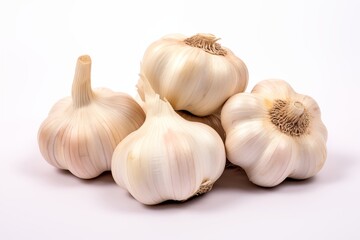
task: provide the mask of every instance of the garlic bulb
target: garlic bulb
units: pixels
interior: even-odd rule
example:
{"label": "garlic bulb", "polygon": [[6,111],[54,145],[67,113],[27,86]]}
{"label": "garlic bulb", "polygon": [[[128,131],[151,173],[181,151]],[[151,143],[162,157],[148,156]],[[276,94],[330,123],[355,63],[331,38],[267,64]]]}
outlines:
{"label": "garlic bulb", "polygon": [[169,102],[160,99],[159,95],[154,93],[145,95],[146,117],[144,124],[137,130],[127,136],[115,149],[112,160],[112,171],[113,177],[117,184],[129,191],[131,195],[141,203],[150,205],[159,203],[168,200],[172,200],[183,201],[193,196],[210,191],[212,186],[222,173],[225,165],[225,150],[224,145],[219,135],[210,127],[201,123],[187,121],[178,115],[173,109]]}
{"label": "garlic bulb", "polygon": [[86,179],[96,177],[105,171],[110,170],[113,151],[119,142],[130,133],[140,127],[145,119],[145,114],[141,108],[129,95],[122,93],[115,93],[108,89],[104,89],[92,90],[90,77],[91,69],[91,60],[89,56],[85,55],[78,58],[72,89],[72,97],[67,97],[56,103],[50,111],[48,116],[41,125],[38,134],[38,141],[40,150],[44,158],[52,165],[61,169],[67,169],[77,177]]}
{"label": "garlic bulb", "polygon": [[326,159],[327,152],[326,148],[327,130],[321,120],[321,113],[318,105],[311,97],[294,92],[289,84],[281,80],[266,80],[257,84],[251,93],[244,93],[235,95],[226,102],[222,110],[221,119],[226,135],[226,140],[225,144],[228,158],[232,163],[243,168],[252,182],[258,185],[268,187],[278,185],[287,177],[298,179],[305,179],[314,176],[322,167]]}
{"label": "garlic bulb", "polygon": [[[246,65],[228,49],[215,42],[218,40],[214,35],[208,34],[198,34],[188,38],[182,35],[172,35],[166,36],[153,43],[147,48],[142,61],[142,71],[147,77],[153,89],[162,97],[166,98],[171,104],[175,110],[186,110],[197,116],[205,116],[214,113],[231,95],[244,91],[247,85],[248,79],[248,73]],[[139,88],[139,93],[143,100],[144,94],[141,88]]]}

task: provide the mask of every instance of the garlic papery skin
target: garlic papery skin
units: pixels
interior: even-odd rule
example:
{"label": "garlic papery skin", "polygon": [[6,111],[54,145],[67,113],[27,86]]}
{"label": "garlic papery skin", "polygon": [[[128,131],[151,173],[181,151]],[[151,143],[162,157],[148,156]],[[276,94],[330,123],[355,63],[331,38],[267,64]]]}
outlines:
{"label": "garlic papery skin", "polygon": [[61,169],[68,169],[71,173],[80,178],[87,179],[96,177],[103,172],[111,169],[111,160],[113,152],[118,143],[130,133],[139,128],[145,120],[145,114],[140,106],[129,95],[122,93],[117,93],[105,88],[92,90],[91,87],[91,58],[86,55],[78,57],[72,89],[72,96],[64,98],[55,104],[50,111],[48,116],[42,123],[38,132],[38,142],[41,154],[51,165]]}
{"label": "garlic papery skin", "polygon": [[[204,116],[212,114],[231,96],[236,93],[243,92],[246,88],[248,81],[248,71],[246,66],[243,61],[233,54],[232,51],[224,47],[217,43],[218,38],[210,34],[198,34],[189,38],[185,36],[177,34],[178,35],[168,35],[153,43],[146,50],[142,60],[142,71],[147,77],[152,87],[162,98],[166,98],[171,104],[175,110],[185,110],[197,116]],[[144,95],[141,88],[139,88],[139,93],[143,100]]]}
{"label": "garlic papery skin", "polygon": [[217,112],[213,114],[207,116],[199,117],[190,113],[191,112],[183,111],[176,111],[180,116],[189,121],[203,123],[213,128],[219,135],[224,142],[225,140],[225,132],[222,126],[221,121],[220,112]]}
{"label": "garlic papery skin", "polygon": [[264,80],[256,85],[250,93],[237,94],[231,97],[222,108],[221,117],[222,124],[226,133],[226,139],[225,143],[228,161],[243,168],[251,181],[259,186],[270,187],[280,184],[285,178],[304,179],[311,177],[318,173],[324,164],[327,156],[326,142],[327,138],[327,130],[321,119],[320,109],[315,100],[308,96],[296,93],[289,84],[282,80]]}
{"label": "garlic papery skin", "polygon": [[[177,115],[178,114],[185,119],[189,121],[203,123],[213,128],[219,135],[222,139],[224,143],[225,141],[225,132],[222,126],[221,121],[220,112],[221,114],[221,108],[214,112],[213,114],[201,117],[195,115],[187,111],[181,110],[176,111]],[[134,98],[137,102],[143,109],[146,114],[146,107],[144,102],[141,98],[139,94],[136,94]]]}
{"label": "garlic papery skin", "polygon": [[128,190],[135,199],[144,204],[151,205],[160,203],[167,200],[184,201],[196,195],[202,194],[210,191],[213,184],[220,176],[224,170],[226,157],[224,145],[219,135],[210,127],[201,123],[188,121],[179,116],[173,109],[169,102],[160,99],[159,95],[146,95],[145,103],[146,107],[146,119],[143,125],[137,130],[128,135],[115,149],[112,160],[112,175],[117,184]]}

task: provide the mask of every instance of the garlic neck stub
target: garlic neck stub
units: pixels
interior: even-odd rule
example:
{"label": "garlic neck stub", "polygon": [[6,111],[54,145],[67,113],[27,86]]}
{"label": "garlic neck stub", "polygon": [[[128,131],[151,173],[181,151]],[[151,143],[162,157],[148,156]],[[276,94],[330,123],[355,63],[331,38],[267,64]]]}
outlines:
{"label": "garlic neck stub", "polygon": [[220,44],[215,41],[220,40],[213,35],[211,34],[197,34],[193,36],[185,39],[184,42],[188,45],[190,46],[199,48],[205,51],[214,55],[218,55],[225,56],[227,53],[226,49],[222,48]]}
{"label": "garlic neck stub", "polygon": [[266,80],[257,84],[250,93],[237,94],[231,97],[222,108],[221,121],[226,134],[225,146],[228,160],[232,163],[244,169],[250,181],[260,186],[271,187],[278,185],[288,177],[298,179],[305,179],[316,175],[324,165],[327,154],[326,144],[327,138],[327,130],[321,119],[320,109],[315,100],[308,96],[296,93],[289,84],[282,80]]}
{"label": "garlic neck stub", "polygon": [[[194,115],[187,111],[183,111],[183,110],[176,111],[176,113],[188,121],[197,122],[203,123],[213,128],[219,135],[222,139],[224,142],[225,140],[225,132],[221,124],[221,120],[220,115],[221,110],[222,109],[218,110],[214,113],[213,114],[201,117]],[[146,112],[146,108],[144,102],[138,94],[135,97],[135,99],[142,108],[143,108],[144,112]]]}
{"label": "garlic neck stub", "polygon": [[129,191],[131,195],[141,203],[151,205],[160,203],[167,200],[184,201],[190,198],[210,191],[215,181],[219,178],[223,171],[225,166],[225,152],[224,145],[219,135],[210,127],[204,124],[185,120],[176,113],[168,102],[160,99],[159,95],[151,94],[146,96],[145,101],[146,109],[146,119],[143,125],[137,130],[130,134],[116,147],[112,159],[112,173],[116,183]]}
{"label": "garlic neck stub", "polygon": [[308,113],[303,104],[299,101],[289,102],[285,100],[276,99],[273,106],[269,112],[270,118],[272,123],[282,132],[291,136],[300,136],[307,133],[310,122]]}
{"label": "garlic neck stub", "polygon": [[129,134],[140,127],[145,119],[145,115],[142,109],[129,95],[122,93],[117,93],[105,88],[92,90],[91,87],[91,60],[89,56],[85,55],[78,58],[72,88],[72,96],[64,98],[55,104],[50,111],[48,116],[41,125],[38,132],[38,142],[40,151],[45,160],[55,167],[62,169],[67,169],[77,177],[87,179],[96,177],[105,171],[110,170],[112,153],[119,142]]}
{"label": "garlic neck stub", "polygon": [[[243,92],[246,88],[248,80],[248,71],[246,66],[242,60],[235,55],[232,51],[216,42],[218,39],[214,36],[210,34],[198,34],[191,37],[187,37],[180,35],[172,35],[166,36],[157,41],[153,42],[146,50],[142,60],[141,71],[149,80],[151,86],[157,94],[169,101],[175,110],[184,110],[198,116],[205,116],[210,115],[217,111],[229,97],[236,93]],[[140,87],[137,91],[143,100],[144,94]]]}
{"label": "garlic neck stub", "polygon": [[94,97],[94,95],[91,86],[91,60],[90,56],[86,55],[84,55],[79,57],[77,62],[72,89],[72,96],[73,104],[74,108],[79,108],[86,105],[90,104]]}

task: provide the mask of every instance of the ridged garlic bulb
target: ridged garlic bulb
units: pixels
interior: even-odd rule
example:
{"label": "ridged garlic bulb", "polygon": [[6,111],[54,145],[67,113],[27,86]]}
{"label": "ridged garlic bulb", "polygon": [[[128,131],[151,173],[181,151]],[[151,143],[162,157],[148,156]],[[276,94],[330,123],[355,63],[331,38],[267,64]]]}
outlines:
{"label": "ridged garlic bulb", "polygon": [[184,201],[193,196],[210,191],[213,184],[220,176],[224,170],[226,157],[224,145],[219,135],[210,127],[201,123],[187,121],[178,115],[173,109],[169,102],[160,99],[159,95],[153,93],[146,96],[145,102],[146,108],[146,119],[143,125],[137,130],[127,136],[115,149],[112,160],[112,171],[113,177],[117,184],[128,190],[133,197],[143,204],[153,205],[168,200]]}
{"label": "ridged garlic bulb", "polygon": [[251,181],[258,185],[268,187],[276,186],[287,177],[298,179],[305,179],[314,176],[322,167],[326,159],[327,152],[326,148],[327,130],[322,121],[319,107],[315,100],[308,96],[296,93],[289,84],[281,80],[266,80],[257,84],[251,93],[244,93],[235,95],[226,102],[222,110],[221,119],[226,135],[226,144],[227,157],[230,162],[243,168]]}
{"label": "ridged garlic bulb", "polygon": [[48,116],[41,125],[38,134],[38,141],[40,150],[44,158],[52,165],[61,169],[67,169],[77,177],[86,179],[95,177],[111,168],[111,160],[113,152],[118,143],[130,133],[139,128],[145,120],[145,114],[141,108],[129,95],[122,93],[116,93],[104,88],[95,90],[91,90],[91,60],[89,56],[86,55],[78,57],[72,89],[72,96],[62,99],[53,106]]}
{"label": "ridged garlic bulb", "polygon": [[[236,93],[243,92],[247,86],[248,78],[248,73],[247,68],[243,61],[236,56],[228,49],[222,46],[215,41],[219,40],[213,35],[209,34],[198,34],[188,38],[182,35],[168,35],[153,43],[147,48],[142,60],[142,71],[147,77],[153,89],[162,97],[166,98],[171,104],[175,110],[186,110],[197,116],[205,116],[213,113],[231,96]],[[143,93],[141,88],[139,88],[139,94],[143,98]]]}

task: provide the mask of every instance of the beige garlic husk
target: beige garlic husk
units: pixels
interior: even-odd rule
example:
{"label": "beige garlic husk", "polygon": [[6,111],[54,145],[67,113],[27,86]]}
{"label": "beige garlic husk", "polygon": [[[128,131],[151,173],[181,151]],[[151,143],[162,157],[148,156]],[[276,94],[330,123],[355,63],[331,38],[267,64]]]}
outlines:
{"label": "beige garlic husk", "polygon": [[67,169],[77,177],[87,179],[96,177],[103,172],[111,169],[111,160],[114,149],[122,139],[142,125],[145,119],[145,114],[140,106],[128,95],[124,93],[117,93],[105,88],[91,90],[91,58],[86,55],[78,57],[72,88],[72,96],[64,98],[55,104],[50,111],[47,118],[42,123],[38,132],[38,142],[41,154],[51,165],[61,169]]}
{"label": "beige garlic husk", "polygon": [[313,98],[295,92],[288,83],[282,80],[266,80],[257,84],[250,93],[235,94],[224,104],[221,114],[222,124],[226,133],[226,139],[225,143],[228,160],[234,164],[243,168],[251,181],[259,186],[270,187],[280,184],[285,178],[304,179],[311,177],[318,173],[325,163],[327,152],[326,146],[327,136],[327,130],[321,119],[320,108]]}
{"label": "beige garlic husk", "polygon": [[176,111],[180,116],[189,121],[203,123],[213,128],[219,135],[224,142],[225,140],[225,132],[222,126],[221,121],[220,112],[218,111],[210,115],[205,116],[201,117],[194,115],[186,111]]}
{"label": "beige garlic husk", "polygon": [[[153,43],[146,50],[142,60],[142,71],[147,77],[152,87],[160,96],[168,100],[175,110],[184,110],[198,116],[204,116],[212,114],[231,96],[237,93],[245,91],[248,81],[248,71],[246,66],[243,61],[239,58],[229,49],[217,43],[218,38],[211,34],[199,34],[189,37],[178,34],[176,35],[168,35]],[[140,96],[144,99],[144,94],[140,86],[139,91]]]}
{"label": "beige garlic husk", "polygon": [[113,177],[117,184],[128,190],[135,199],[144,204],[153,205],[168,200],[184,201],[194,196],[210,191],[214,183],[223,172],[225,164],[225,148],[220,136],[210,127],[204,124],[185,120],[176,113],[169,102],[160,98],[158,94],[150,91],[150,84],[145,96],[146,114],[146,120],[140,128],[127,136],[115,149],[112,160],[112,171]]}

